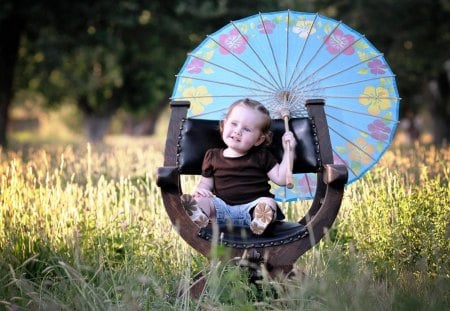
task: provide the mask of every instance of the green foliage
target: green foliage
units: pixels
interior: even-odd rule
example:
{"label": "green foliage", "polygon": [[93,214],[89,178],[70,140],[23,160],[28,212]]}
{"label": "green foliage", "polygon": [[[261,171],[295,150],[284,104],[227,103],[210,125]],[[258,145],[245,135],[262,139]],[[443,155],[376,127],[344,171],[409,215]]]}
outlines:
{"label": "green foliage", "polygon": [[[416,153],[414,158],[409,158],[405,155],[398,154],[404,161],[403,165],[395,166],[391,168],[381,167],[370,172],[357,186],[351,187],[348,193],[348,213],[338,226],[338,241],[341,235],[359,251],[363,253],[366,260],[375,265],[376,271],[379,275],[390,274],[401,274],[407,271],[414,274],[426,274],[430,276],[443,275],[449,275],[450,253],[449,227],[450,223],[450,188],[448,176],[450,172],[446,160],[447,154],[436,163],[436,151],[433,147]],[[370,219],[372,222],[360,222],[361,219]],[[412,174],[407,176],[412,170],[416,171]]]}

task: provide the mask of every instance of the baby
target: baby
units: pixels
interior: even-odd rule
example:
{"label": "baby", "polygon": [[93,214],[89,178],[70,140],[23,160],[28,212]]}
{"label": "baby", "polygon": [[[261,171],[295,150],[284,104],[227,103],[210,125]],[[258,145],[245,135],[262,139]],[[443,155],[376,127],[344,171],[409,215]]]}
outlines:
{"label": "baby", "polygon": [[271,143],[272,135],[270,130],[271,122],[269,111],[258,101],[249,99],[242,99],[232,104],[220,126],[221,135],[224,142],[227,147],[223,149],[218,148],[208,150],[205,154],[202,166],[202,176],[192,195],[186,194],[182,196],[182,203],[192,220],[200,227],[206,227],[210,220],[216,221],[218,225],[229,223],[233,225],[249,226],[253,233],[259,235],[263,233],[270,223],[277,219],[284,219],[284,215],[278,207],[270,190],[269,180],[281,186],[286,185],[286,175],[289,165],[289,157],[293,160],[296,141],[291,131],[287,131],[283,136],[283,144],[284,154],[280,164],[265,146]]}

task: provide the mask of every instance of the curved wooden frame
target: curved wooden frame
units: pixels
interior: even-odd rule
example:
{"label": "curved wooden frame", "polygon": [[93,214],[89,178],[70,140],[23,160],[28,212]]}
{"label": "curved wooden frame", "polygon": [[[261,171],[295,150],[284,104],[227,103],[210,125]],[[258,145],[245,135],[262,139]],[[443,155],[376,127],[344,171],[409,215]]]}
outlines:
{"label": "curved wooden frame", "polygon": [[[335,220],[341,204],[345,185],[348,178],[347,168],[343,165],[333,164],[333,156],[328,127],[324,111],[324,100],[310,100],[306,104],[310,116],[316,129],[320,154],[318,161],[321,165],[317,173],[317,186],[315,196],[308,212],[299,222],[305,226],[310,234],[306,237],[286,244],[249,249],[235,248],[230,247],[230,256],[249,259],[265,264],[272,276],[281,273],[289,273],[292,269],[295,262],[298,258],[321,240]],[[185,117],[189,106],[189,101],[171,102],[172,108],[165,148],[164,167],[158,168],[158,186],[160,186],[164,205],[172,223],[182,238],[191,246],[205,256],[209,257],[213,242],[203,239],[198,235],[199,229],[190,219],[182,207],[180,197],[182,190],[180,183],[180,176],[176,168],[177,162],[177,146],[180,133],[180,124]]]}

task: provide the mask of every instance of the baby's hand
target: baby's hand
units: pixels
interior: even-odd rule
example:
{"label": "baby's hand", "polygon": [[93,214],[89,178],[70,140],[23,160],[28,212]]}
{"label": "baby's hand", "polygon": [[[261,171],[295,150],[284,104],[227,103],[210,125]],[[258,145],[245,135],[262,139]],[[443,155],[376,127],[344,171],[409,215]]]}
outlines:
{"label": "baby's hand", "polygon": [[283,144],[283,148],[286,150],[289,142],[289,146],[291,149],[292,150],[295,148],[296,144],[297,143],[293,134],[291,131],[289,131],[284,133],[282,138]]}
{"label": "baby's hand", "polygon": [[193,192],[194,197],[212,197],[213,195],[213,193],[209,190],[200,188],[196,188],[198,189],[195,189],[194,194]]}

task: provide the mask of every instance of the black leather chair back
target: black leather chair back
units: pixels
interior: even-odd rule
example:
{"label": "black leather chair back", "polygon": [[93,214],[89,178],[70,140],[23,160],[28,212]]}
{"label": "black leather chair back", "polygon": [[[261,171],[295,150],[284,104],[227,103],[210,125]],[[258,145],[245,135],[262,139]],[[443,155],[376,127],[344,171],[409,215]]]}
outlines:
{"label": "black leather chair back", "polygon": [[[207,150],[211,148],[225,148],[219,129],[219,121],[215,120],[193,119],[187,119],[182,122],[178,145],[177,160],[178,169],[181,174],[189,174],[194,175],[201,174],[201,168],[204,155]],[[309,118],[294,118],[289,121],[290,128],[296,138],[297,144],[295,151],[296,155],[293,168],[293,173],[304,173],[317,172],[319,155],[319,148],[317,142],[316,134]],[[269,148],[276,158],[280,161],[283,153],[282,140],[282,136],[285,130],[283,119],[272,120],[273,141]]]}

